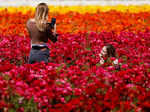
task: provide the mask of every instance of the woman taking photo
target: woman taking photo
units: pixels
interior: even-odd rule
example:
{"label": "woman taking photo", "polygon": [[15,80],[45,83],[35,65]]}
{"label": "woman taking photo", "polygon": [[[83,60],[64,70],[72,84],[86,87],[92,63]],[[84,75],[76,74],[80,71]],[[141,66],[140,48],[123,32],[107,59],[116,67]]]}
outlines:
{"label": "woman taking photo", "polygon": [[30,64],[34,64],[32,63],[44,61],[46,63],[48,63],[49,53],[49,49],[47,45],[47,43],[49,38],[52,42],[56,42],[57,41],[56,32],[56,25],[55,23],[53,27],[52,24],[48,22],[48,17],[49,9],[47,4],[45,3],[41,3],[37,5],[35,13],[35,17],[31,19],[28,20],[26,25],[29,35],[31,39],[31,49],[28,62]]}

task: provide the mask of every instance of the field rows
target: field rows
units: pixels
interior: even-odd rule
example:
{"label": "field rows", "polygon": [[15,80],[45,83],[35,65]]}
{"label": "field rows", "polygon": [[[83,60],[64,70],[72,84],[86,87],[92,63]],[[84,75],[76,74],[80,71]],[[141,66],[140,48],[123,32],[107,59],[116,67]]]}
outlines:
{"label": "field rows", "polygon": [[[149,112],[150,106],[150,26],[150,14],[148,5],[134,6],[125,6],[121,5],[116,7],[110,6],[87,6],[83,7],[79,6],[66,7],[58,6],[59,7],[50,6],[49,20],[53,17],[55,17],[57,22],[57,31],[60,35],[56,44],[49,41],[50,55],[50,61],[47,65],[43,63],[27,64],[30,49],[30,40],[29,35],[26,29],[26,23],[28,19],[34,17],[34,7],[20,7],[16,8],[12,7],[6,8],[0,8],[0,111],[9,112]],[[99,64],[100,59],[99,54],[103,46],[108,43],[111,44],[116,48],[118,61],[121,65],[120,70],[116,70],[114,66],[109,62],[102,65]],[[110,62],[115,59],[110,58]]]}

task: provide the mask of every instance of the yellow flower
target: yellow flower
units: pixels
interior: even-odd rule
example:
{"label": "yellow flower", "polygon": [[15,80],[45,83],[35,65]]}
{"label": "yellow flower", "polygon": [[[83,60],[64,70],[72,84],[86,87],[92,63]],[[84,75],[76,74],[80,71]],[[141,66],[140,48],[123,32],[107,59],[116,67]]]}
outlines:
{"label": "yellow flower", "polygon": [[[70,11],[82,13],[87,13],[85,12],[93,13],[97,12],[99,10],[100,12],[104,12],[112,10],[120,11],[121,12],[125,12],[127,11],[136,13],[141,12],[146,12],[150,11],[150,5],[131,5],[127,6],[119,4],[120,5],[112,6],[100,6],[96,5],[98,6],[93,5],[81,6],[49,6],[50,10],[50,12],[54,13],[55,12],[59,12],[61,14],[62,12],[62,14],[66,13]],[[32,11],[31,12],[35,10],[35,7],[27,6],[20,6],[18,7],[0,7],[0,11],[7,9],[10,13],[17,12],[22,12],[24,14],[28,12],[28,11]]]}

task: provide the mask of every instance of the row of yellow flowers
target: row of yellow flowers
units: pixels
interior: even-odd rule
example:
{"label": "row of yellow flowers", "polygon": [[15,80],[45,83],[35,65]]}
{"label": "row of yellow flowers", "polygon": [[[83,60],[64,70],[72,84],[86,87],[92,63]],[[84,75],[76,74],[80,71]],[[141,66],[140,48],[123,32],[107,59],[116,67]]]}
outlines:
{"label": "row of yellow flowers", "polygon": [[[94,13],[98,11],[98,10],[102,12],[111,11],[109,10],[114,10],[122,12],[126,12],[127,11],[135,13],[141,12],[145,12],[150,11],[150,5],[146,4],[148,5],[144,4],[146,5],[128,5],[130,6],[123,5],[107,6],[95,6],[93,5],[89,6],[91,5],[87,6],[49,6],[51,12],[58,12],[64,14],[62,13],[66,13],[70,11],[82,13],[91,12],[89,13]],[[17,7],[0,7],[0,11],[2,10],[6,10],[6,9],[10,12],[20,12],[20,11],[24,13],[28,12],[29,10],[32,11],[30,10],[34,11],[35,9],[35,7],[27,6],[21,6]]]}

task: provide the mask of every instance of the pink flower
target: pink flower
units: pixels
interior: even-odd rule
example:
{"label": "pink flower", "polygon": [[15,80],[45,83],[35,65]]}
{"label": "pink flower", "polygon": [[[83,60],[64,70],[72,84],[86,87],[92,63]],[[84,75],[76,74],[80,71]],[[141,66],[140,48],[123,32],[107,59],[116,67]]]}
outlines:
{"label": "pink flower", "polygon": [[120,67],[123,69],[127,69],[128,65],[126,64],[124,64]]}

